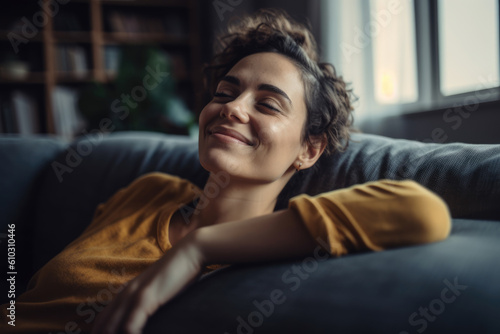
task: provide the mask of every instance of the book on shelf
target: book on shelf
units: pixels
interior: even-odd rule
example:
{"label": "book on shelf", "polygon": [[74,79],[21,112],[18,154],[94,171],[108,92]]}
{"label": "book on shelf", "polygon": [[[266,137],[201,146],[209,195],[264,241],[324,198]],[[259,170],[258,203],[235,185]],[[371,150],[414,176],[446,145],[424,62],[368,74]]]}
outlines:
{"label": "book on shelf", "polygon": [[118,72],[120,64],[121,52],[120,47],[113,45],[107,45],[104,52],[105,62],[105,66],[106,72],[110,75],[114,75]]}
{"label": "book on shelf", "polygon": [[157,33],[170,34],[179,37],[184,37],[187,35],[187,31],[184,20],[178,15],[173,14],[173,13],[163,17],[157,16],[138,15],[132,13],[116,11],[111,11],[109,14],[108,19],[110,27],[113,32],[122,32],[131,34],[142,33]]}
{"label": "book on shelf", "polygon": [[40,130],[38,119],[38,112],[36,103],[35,99],[31,96],[21,91],[17,90],[12,93],[13,108],[17,126],[17,132],[23,135],[38,133]]}
{"label": "book on shelf", "polygon": [[3,128],[1,129],[0,130],[4,133],[16,133],[16,126],[13,114],[12,102],[10,96],[9,97],[3,96],[0,102],[1,102],[0,109]]}
{"label": "book on shelf", "polygon": [[0,132],[9,133],[18,133],[22,135],[28,135],[40,132],[40,127],[38,110],[35,98],[24,92],[19,90],[15,90],[9,95],[11,96],[4,97],[0,103],[1,110],[0,121]]}
{"label": "book on shelf", "polygon": [[67,140],[72,140],[79,131],[83,130],[85,126],[85,122],[78,109],[78,100],[79,94],[77,90],[75,89],[63,86],[56,86],[52,92],[53,104],[53,116],[55,133]]}
{"label": "book on shelf", "polygon": [[75,46],[68,46],[58,45],[56,49],[56,69],[61,72],[70,73],[78,77],[83,77],[87,75],[88,71],[87,58],[85,53],[85,49],[81,46],[73,45]]}

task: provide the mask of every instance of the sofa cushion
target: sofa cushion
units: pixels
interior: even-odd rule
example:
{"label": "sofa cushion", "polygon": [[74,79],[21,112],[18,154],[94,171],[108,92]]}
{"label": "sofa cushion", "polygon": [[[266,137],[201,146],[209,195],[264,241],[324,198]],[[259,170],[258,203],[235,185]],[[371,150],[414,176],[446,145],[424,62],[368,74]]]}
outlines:
{"label": "sofa cushion", "polygon": [[500,267],[495,265],[500,249],[500,224],[496,221],[454,220],[450,237],[442,242],[377,252],[352,254],[339,258],[324,258],[325,254],[321,252],[296,260],[255,264],[235,265],[221,269],[202,279],[161,308],[149,321],[143,333],[220,333],[232,334],[241,333],[393,333],[397,334],[422,333],[431,334],[454,333],[500,333],[500,323],[497,318],[500,311]]}

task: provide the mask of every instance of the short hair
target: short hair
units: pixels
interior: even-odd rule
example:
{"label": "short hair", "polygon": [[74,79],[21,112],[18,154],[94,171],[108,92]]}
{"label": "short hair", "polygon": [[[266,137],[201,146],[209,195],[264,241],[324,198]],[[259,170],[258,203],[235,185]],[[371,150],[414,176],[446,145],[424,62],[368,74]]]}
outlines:
{"label": "short hair", "polygon": [[216,52],[210,63],[204,67],[205,85],[213,95],[219,82],[231,69],[238,62],[245,57],[254,54],[264,52],[274,52],[287,57],[297,66],[300,71],[304,86],[307,115],[302,134],[302,142],[306,140],[310,143],[318,137],[325,137],[327,142],[325,149],[326,154],[344,150],[348,145],[351,127],[353,122],[352,91],[348,89],[342,77],[338,76],[332,64],[319,62],[317,44],[310,30],[305,26],[291,19],[284,11],[273,9],[262,9],[251,15],[243,17],[236,21],[231,21],[227,28],[227,32],[218,37],[216,43]]}

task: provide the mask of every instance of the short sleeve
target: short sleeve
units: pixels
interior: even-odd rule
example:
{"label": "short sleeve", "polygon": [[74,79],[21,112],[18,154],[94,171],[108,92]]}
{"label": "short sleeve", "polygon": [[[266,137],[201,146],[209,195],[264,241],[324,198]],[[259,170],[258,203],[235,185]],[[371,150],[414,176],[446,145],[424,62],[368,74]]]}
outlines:
{"label": "short sleeve", "polygon": [[448,236],[451,228],[451,220],[448,208],[443,200],[434,193],[415,182],[407,180],[403,181],[382,180],[353,186],[348,188],[329,192],[313,197],[306,195],[300,195],[290,199],[289,208],[298,214],[313,238],[329,247],[328,251],[334,255],[342,255],[352,252],[370,250],[376,251],[391,248],[437,241],[444,239]]}

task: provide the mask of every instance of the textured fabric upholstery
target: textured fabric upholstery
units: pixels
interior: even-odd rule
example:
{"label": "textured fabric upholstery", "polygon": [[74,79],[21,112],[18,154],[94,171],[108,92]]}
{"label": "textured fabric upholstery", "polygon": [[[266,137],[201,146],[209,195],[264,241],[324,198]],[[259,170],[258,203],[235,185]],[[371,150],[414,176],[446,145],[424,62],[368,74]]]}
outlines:
{"label": "textured fabric upholstery", "polygon": [[500,145],[476,145],[459,143],[445,144],[432,144],[406,140],[399,140],[368,134],[355,134],[346,152],[338,153],[320,160],[316,170],[304,171],[295,193],[317,194],[334,189],[344,188],[352,185],[380,179],[412,179],[429,188],[445,199],[454,218],[500,219]]}
{"label": "textured fabric upholstery", "polygon": [[27,219],[26,215],[33,209],[29,205],[37,188],[39,180],[49,163],[66,147],[66,143],[54,138],[46,137],[32,137],[28,139],[21,139],[15,135],[2,135],[0,139],[0,206],[1,228],[4,229],[7,224],[18,223]]}

